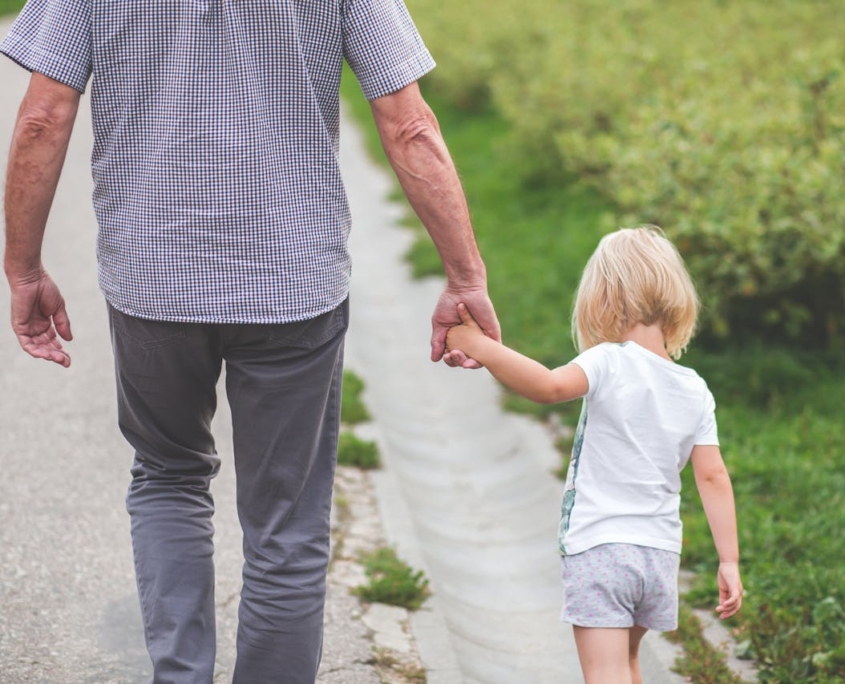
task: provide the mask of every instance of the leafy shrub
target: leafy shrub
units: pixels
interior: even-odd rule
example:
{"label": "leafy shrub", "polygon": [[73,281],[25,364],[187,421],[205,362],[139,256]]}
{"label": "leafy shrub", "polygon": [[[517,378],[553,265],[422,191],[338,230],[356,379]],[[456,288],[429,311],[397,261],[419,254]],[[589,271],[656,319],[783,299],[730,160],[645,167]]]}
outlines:
{"label": "leafy shrub", "polygon": [[[462,82],[478,92],[477,78],[485,83],[490,101],[512,123],[514,134],[513,152],[521,151],[521,159],[510,163],[535,184],[575,176],[600,188],[618,208],[610,226],[649,222],[663,226],[686,257],[704,298],[704,325],[710,338],[761,333],[789,340],[831,347],[845,338],[845,196],[841,191],[845,150],[845,60],[840,36],[845,32],[845,5],[818,0],[728,3],[717,0],[666,3],[655,0],[541,2],[454,3],[414,0],[415,15],[435,56],[443,55],[441,67],[432,74],[432,86],[456,94]],[[456,40],[453,32],[474,26]]]}
{"label": "leafy shrub", "polygon": [[370,583],[353,589],[353,593],[368,601],[400,606],[413,610],[418,609],[429,595],[428,581],[422,571],[416,571],[398,557],[392,548],[384,547],[361,558]]}

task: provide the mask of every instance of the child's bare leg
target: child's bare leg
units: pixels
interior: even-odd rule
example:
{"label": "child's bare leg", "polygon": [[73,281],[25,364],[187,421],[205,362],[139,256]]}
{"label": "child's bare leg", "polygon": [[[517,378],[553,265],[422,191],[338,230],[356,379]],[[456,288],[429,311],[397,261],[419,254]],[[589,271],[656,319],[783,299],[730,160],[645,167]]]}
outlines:
{"label": "child's bare leg", "polygon": [[631,667],[629,663],[630,643],[629,629],[589,628],[574,626],[573,629],[580,662],[586,684],[632,684]]}
{"label": "child's bare leg", "polygon": [[639,626],[634,626],[629,631],[629,665],[632,684],[642,684],[642,679],[639,662],[639,647],[642,639],[648,630]]}

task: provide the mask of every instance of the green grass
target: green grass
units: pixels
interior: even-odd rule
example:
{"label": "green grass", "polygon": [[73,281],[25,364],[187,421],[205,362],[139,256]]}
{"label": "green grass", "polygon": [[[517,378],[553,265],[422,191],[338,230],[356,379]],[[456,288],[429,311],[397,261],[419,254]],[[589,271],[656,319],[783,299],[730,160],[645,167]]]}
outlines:
{"label": "green grass", "polygon": [[[845,443],[843,428],[845,397],[845,358],[770,347],[763,336],[756,343],[739,348],[724,343],[720,349],[705,349],[694,340],[692,352],[681,361],[700,371],[715,394],[723,452],[734,482],[740,529],[743,579],[748,594],[741,614],[727,622],[760,665],[762,682],[822,684],[845,681],[845,575],[840,568],[845,551]],[[574,183],[562,188],[547,188],[542,182],[524,183],[510,161],[508,127],[492,112],[465,114],[444,101],[428,96],[461,175],[471,208],[478,241],[488,267],[489,287],[508,344],[552,366],[566,363],[573,355],[569,323],[572,296],[582,268],[603,231],[609,207]],[[697,572],[697,581],[688,599],[692,604],[711,607],[717,595],[714,578],[718,561],[689,469],[684,474],[684,565]],[[347,82],[345,91],[354,111],[366,122],[370,114],[354,83]],[[549,410],[511,397],[506,406],[540,415]],[[420,245],[413,252],[413,259],[426,258],[422,272],[431,271],[431,246]],[[551,409],[564,412],[563,421],[572,423],[580,407],[576,403]],[[372,129],[368,131],[371,146],[379,149]]]}
{"label": "green grass", "polygon": [[429,595],[428,581],[422,571],[415,570],[399,558],[391,547],[383,547],[361,558],[369,580],[368,584],[352,589],[353,593],[367,601],[404,607],[410,610],[418,610]]}

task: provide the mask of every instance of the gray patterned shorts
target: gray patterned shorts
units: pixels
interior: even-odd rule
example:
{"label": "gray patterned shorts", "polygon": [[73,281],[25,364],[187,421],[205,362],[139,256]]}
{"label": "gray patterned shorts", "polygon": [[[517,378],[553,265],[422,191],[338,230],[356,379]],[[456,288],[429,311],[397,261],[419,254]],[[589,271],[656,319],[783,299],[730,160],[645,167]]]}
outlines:
{"label": "gray patterned shorts", "polygon": [[576,555],[563,556],[563,606],[560,619],[578,626],[597,628],[627,628],[637,625],[654,631],[670,631],[677,628],[679,554],[659,549],[628,544],[603,544]]}

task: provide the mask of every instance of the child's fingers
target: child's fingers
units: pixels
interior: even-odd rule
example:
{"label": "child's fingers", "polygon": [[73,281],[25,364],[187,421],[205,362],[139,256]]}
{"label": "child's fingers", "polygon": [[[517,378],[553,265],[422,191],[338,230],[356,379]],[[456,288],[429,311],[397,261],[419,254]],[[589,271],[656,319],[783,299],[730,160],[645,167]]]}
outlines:
{"label": "child's fingers", "polygon": [[742,590],[735,589],[731,591],[729,596],[724,597],[720,597],[720,602],[715,611],[720,614],[720,619],[726,619],[736,614],[739,610],[741,606],[742,596]]}
{"label": "child's fingers", "polygon": [[474,321],[465,304],[460,302],[457,306],[458,313],[462,323],[466,324],[470,323]]}

